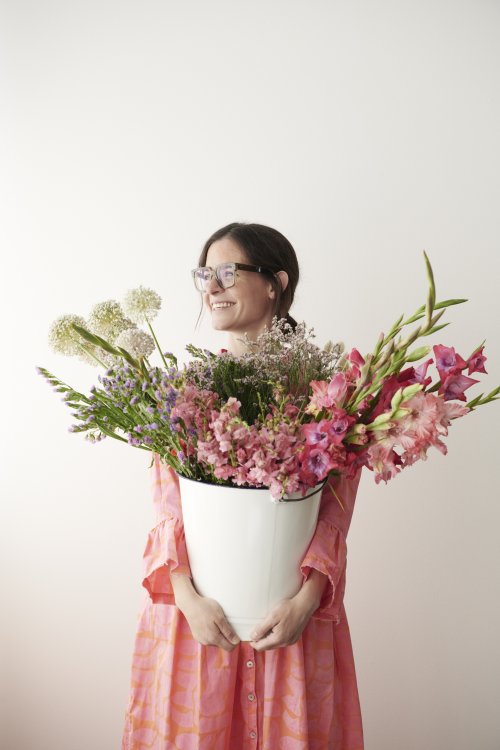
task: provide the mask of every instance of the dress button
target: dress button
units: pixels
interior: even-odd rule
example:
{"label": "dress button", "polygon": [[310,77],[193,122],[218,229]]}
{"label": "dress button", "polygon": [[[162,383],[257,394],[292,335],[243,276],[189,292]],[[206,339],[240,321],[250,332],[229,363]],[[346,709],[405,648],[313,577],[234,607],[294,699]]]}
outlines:
{"label": "dress button", "polygon": [[251,694],[248,694],[248,698],[251,702],[252,701],[255,699],[255,695],[253,693],[249,693]]}
{"label": "dress button", "polygon": [[251,731],[250,733],[250,737],[253,739],[257,737],[257,735],[255,731]]}
{"label": "dress button", "polygon": [[254,666],[254,665],[253,661],[250,660],[246,662],[246,666],[250,668]]}

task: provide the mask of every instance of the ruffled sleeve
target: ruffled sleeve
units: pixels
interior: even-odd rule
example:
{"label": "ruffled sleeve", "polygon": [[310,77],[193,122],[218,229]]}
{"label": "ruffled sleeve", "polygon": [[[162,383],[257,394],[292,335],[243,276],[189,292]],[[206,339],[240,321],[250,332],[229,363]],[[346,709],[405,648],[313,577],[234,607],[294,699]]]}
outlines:
{"label": "ruffled sleeve", "polygon": [[344,596],[346,579],[347,548],[346,539],[351,520],[361,474],[360,468],[353,479],[336,476],[329,480],[342,504],[342,508],[331,488],[327,484],[322,492],[318,521],[315,533],[301,564],[301,570],[305,582],[313,568],[327,576],[328,580],[319,606],[312,616],[318,619],[328,620],[338,623]]}
{"label": "ruffled sleeve", "polygon": [[155,453],[151,480],[156,516],[156,524],[149,533],[143,556],[144,577],[142,583],[153,601],[175,605],[175,598],[170,578],[170,571],[191,575],[185,539],[178,476],[172,468],[160,461],[159,455]]}

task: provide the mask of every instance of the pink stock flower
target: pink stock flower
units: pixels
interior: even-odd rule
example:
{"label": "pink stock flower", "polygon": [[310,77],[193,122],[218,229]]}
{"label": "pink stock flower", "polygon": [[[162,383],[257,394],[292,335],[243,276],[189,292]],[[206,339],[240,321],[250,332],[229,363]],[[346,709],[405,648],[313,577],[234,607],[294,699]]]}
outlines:
{"label": "pink stock flower", "polygon": [[179,418],[183,420],[187,429],[194,428],[201,428],[208,417],[215,404],[219,398],[217,393],[208,390],[200,389],[194,385],[187,383],[177,394],[176,402],[171,412],[171,420],[176,423]]}

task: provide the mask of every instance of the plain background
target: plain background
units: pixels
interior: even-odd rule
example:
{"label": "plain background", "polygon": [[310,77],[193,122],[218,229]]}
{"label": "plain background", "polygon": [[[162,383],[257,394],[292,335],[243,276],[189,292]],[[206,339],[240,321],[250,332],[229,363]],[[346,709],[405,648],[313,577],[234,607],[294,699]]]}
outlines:
{"label": "plain background", "polygon": [[[160,292],[164,306],[154,326],[163,348],[184,357],[188,341],[211,348],[224,346],[226,335],[213,332],[208,318],[194,331],[200,303],[189,274],[208,235],[231,221],[259,222],[278,228],[294,244],[302,270],[292,315],[313,327],[320,345],[333,338],[368,353],[401,313],[410,316],[427,298],[424,248],[433,264],[438,300],[464,296],[469,302],[449,308],[441,321],[452,324],[422,343],[451,345],[465,358],[485,339],[486,370],[466,396],[489,392],[500,383],[499,301],[500,3],[490,1],[442,2],[219,2],[33,2],[4,0],[0,27],[2,144],[2,354],[3,656],[4,747],[14,750],[104,750],[119,747],[128,692],[136,616],[142,601],[142,553],[153,518],[148,455],[108,439],[95,446],[67,431],[72,415],[34,368],[41,364],[78,389],[88,389],[100,371],[49,351],[46,335],[51,322],[63,312],[87,315],[94,302],[121,297],[140,283]],[[451,424],[446,457],[436,451],[386,485],[363,475],[349,536],[346,605],[353,642],[367,750],[499,750],[498,694],[500,613],[499,504],[499,404],[495,402]]]}

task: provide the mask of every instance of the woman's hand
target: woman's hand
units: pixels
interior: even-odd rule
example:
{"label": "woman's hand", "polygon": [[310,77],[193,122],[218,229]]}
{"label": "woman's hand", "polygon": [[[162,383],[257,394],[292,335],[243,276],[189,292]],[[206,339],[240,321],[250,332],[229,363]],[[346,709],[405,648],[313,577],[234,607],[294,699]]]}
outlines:
{"label": "woman's hand", "polygon": [[176,606],[183,614],[187,620],[194,638],[203,645],[214,645],[231,652],[240,641],[234,632],[226,617],[222,608],[216,600],[201,596],[196,590],[191,579],[188,575],[171,572],[170,576],[174,593]]}
{"label": "woman's hand", "polygon": [[293,644],[299,639],[309,620],[320,604],[323,591],[327,583],[327,577],[316,570],[312,570],[310,576],[303,584],[302,588],[294,597],[282,600],[277,603],[263,622],[251,634],[253,639],[249,644],[257,651],[277,648]]}
{"label": "woman's hand", "polygon": [[193,636],[200,644],[217,646],[231,652],[240,641],[228,621],[220,604],[214,599],[198,595],[190,599],[188,604],[184,605],[182,611],[187,620]]}

